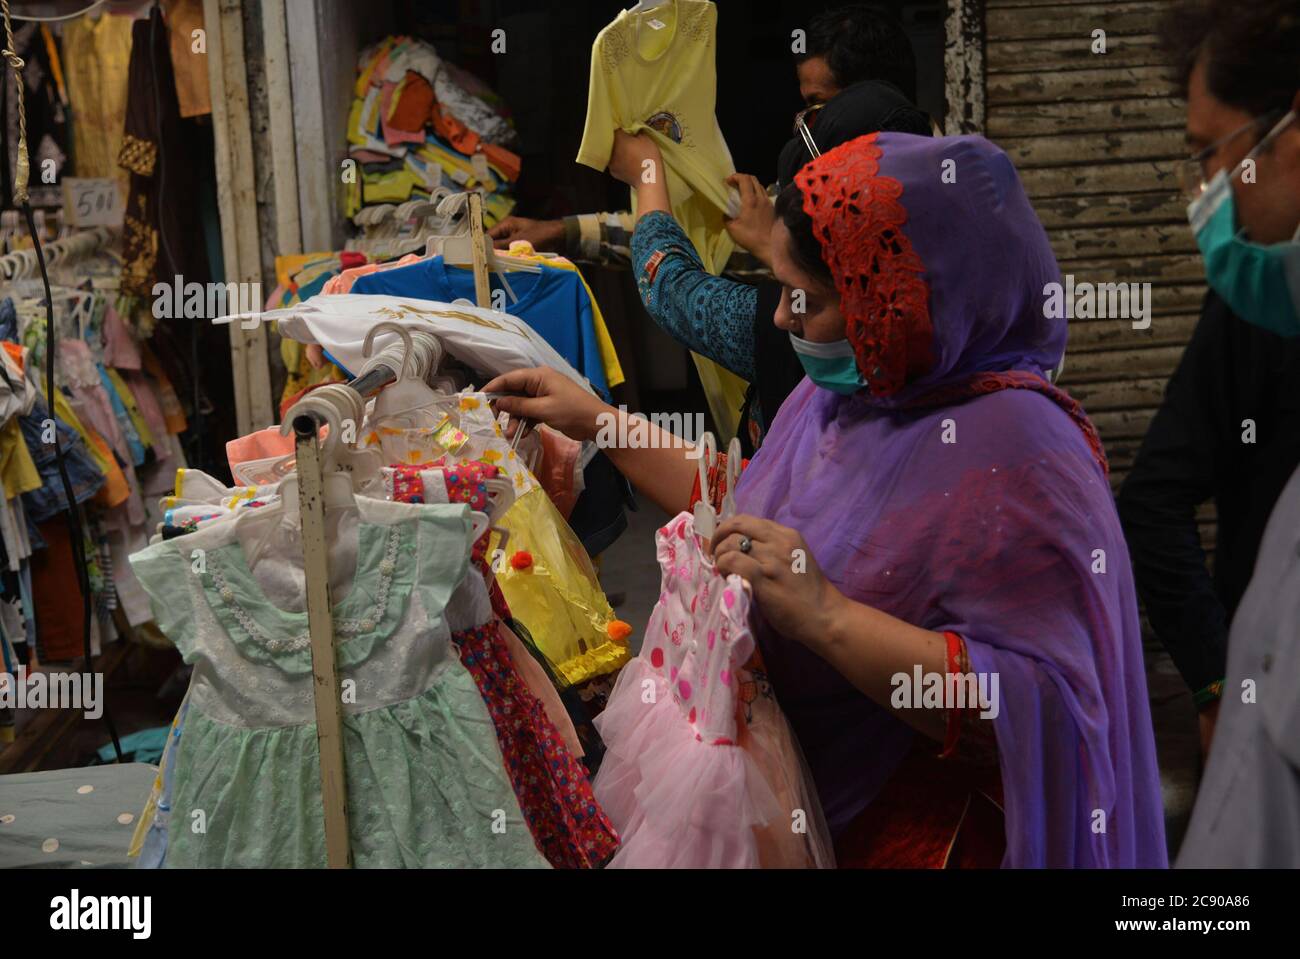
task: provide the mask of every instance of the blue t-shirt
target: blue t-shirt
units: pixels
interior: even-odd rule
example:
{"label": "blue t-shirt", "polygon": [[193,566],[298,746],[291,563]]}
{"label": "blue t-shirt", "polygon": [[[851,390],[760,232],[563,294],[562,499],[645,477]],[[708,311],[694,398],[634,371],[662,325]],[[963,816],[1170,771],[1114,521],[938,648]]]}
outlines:
{"label": "blue t-shirt", "polygon": [[[509,273],[505,279],[519,300],[513,303],[498,273],[490,273],[489,280],[494,305],[527,323],[603,394],[608,395],[608,386],[595,332],[590,299],[577,272],[539,264],[541,274],[518,271]],[[445,265],[442,257],[432,257],[418,262],[365,275],[354,282],[350,292],[358,294],[382,294],[449,302],[462,298],[474,301],[475,294],[472,269]]]}

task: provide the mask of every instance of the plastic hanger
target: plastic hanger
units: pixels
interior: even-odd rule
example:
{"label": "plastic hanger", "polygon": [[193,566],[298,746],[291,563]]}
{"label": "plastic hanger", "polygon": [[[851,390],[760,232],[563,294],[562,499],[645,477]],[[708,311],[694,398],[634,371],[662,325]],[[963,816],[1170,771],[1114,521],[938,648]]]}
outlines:
{"label": "plastic hanger", "polygon": [[[326,424],[327,432],[321,443],[322,476],[324,505],[327,511],[356,508],[355,493],[351,476],[334,468],[337,448],[341,442],[341,411],[328,396],[319,396],[323,388],[302,399],[289,410],[281,429],[283,436],[288,434],[296,417],[311,412]],[[255,566],[276,533],[287,520],[297,526],[299,519],[299,482],[296,471],[281,482],[278,488],[279,502],[237,515],[234,522],[245,526],[265,524],[265,529],[245,555],[249,569]]]}
{"label": "plastic hanger", "polygon": [[734,494],[741,472],[742,453],[738,437],[733,437],[728,446],[726,465],[726,492],[723,499],[721,512],[719,518],[724,521],[736,515],[736,506]]}
{"label": "plastic hanger", "polygon": [[[404,325],[391,321],[384,321],[374,325],[367,333],[363,345],[363,356],[370,358],[376,335],[385,332],[395,333],[401,339],[402,351],[399,357],[391,347],[383,351],[374,363],[367,363],[362,369],[362,374],[377,365],[380,359],[398,360],[397,381],[386,386],[375,398],[370,418],[375,422],[421,411],[429,411],[443,398],[423,381],[428,369],[420,370],[418,360],[423,356],[429,356],[428,362],[436,363],[441,357],[441,345],[431,334],[421,333],[423,346],[417,351],[411,332]],[[437,355],[433,356],[429,341],[436,345]]]}
{"label": "plastic hanger", "polygon": [[700,489],[700,497],[693,509],[694,532],[706,540],[711,539],[718,525],[718,518],[709,499],[709,473],[717,463],[717,452],[715,436],[707,430],[700,439],[700,455],[697,461],[697,466]]}
{"label": "plastic hanger", "polygon": [[[472,268],[474,263],[473,238],[468,226],[467,192],[445,197],[438,205],[438,212],[451,220],[460,206],[459,228],[455,233],[431,236],[425,244],[425,257],[441,255],[446,265]],[[504,276],[508,270],[537,274],[542,273],[542,266],[528,260],[499,253],[487,242],[485,233],[485,257],[489,270],[498,274],[511,302],[518,302],[518,298]]]}

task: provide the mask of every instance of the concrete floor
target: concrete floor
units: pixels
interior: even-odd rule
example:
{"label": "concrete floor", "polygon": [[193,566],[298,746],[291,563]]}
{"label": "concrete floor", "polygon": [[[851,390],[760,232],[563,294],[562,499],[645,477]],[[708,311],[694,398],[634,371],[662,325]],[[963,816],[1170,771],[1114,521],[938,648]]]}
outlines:
{"label": "concrete floor", "polygon": [[[1171,859],[1179,846],[1189,818],[1200,771],[1199,743],[1193,699],[1170,659],[1159,645],[1151,640],[1144,649],[1151,709],[1161,775],[1168,841]],[[654,549],[654,532],[670,518],[662,511],[642,498],[640,511],[629,513],[629,530],[601,557],[602,583],[608,593],[623,594],[615,609],[618,615],[633,626],[632,648],[638,650],[659,591],[660,572]]]}

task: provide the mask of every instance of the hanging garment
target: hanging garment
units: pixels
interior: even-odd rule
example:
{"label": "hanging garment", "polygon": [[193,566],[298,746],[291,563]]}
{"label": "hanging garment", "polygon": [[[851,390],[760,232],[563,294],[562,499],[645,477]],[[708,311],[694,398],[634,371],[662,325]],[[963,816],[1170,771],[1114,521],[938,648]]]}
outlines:
{"label": "hanging garment", "polygon": [[78,573],[73,541],[66,519],[60,516],[39,524],[39,533],[46,546],[34,552],[30,560],[39,659],[45,663],[72,661],[84,657],[85,608],[77,590]]}
{"label": "hanging garment", "polygon": [[[735,245],[725,228],[725,218],[739,210],[725,179],[736,171],[715,116],[716,78],[714,63],[717,7],[707,0],[673,0],[643,14],[623,10],[593,42],[587,119],[577,161],[601,172],[608,167],[616,131],[645,132],[659,147],[666,170],[666,183],[674,217],[690,238],[707,271],[717,274],[723,269]],[[715,423],[727,438],[736,434],[747,383],[708,359],[693,354]],[[632,208],[635,213],[635,194],[632,190]]]}
{"label": "hanging garment", "polygon": [[[547,366],[558,370],[591,392],[591,385],[546,340],[526,323],[507,314],[462,303],[451,303],[378,295],[341,294],[315,296],[287,308],[223,317],[216,322],[230,322],[254,317],[278,322],[280,335],[305,343],[318,343],[324,347],[331,360],[350,373],[360,369],[365,361],[362,350],[367,330],[384,320],[399,322],[412,331],[423,330],[436,334],[450,355],[483,374],[493,376],[520,368]],[[380,332],[374,337],[374,353],[401,341],[395,332]]]}
{"label": "hanging garment", "polygon": [[73,119],[74,167],[77,177],[117,178],[121,197],[126,198],[130,175],[118,165],[125,121],[133,19],[129,16],[111,15],[86,15],[63,23],[62,32],[69,103]]}
{"label": "hanging garment", "polygon": [[[545,867],[514,796],[486,707],[471,676],[450,648],[457,636],[491,621],[491,611],[481,577],[469,570],[470,518],[467,506],[419,506],[358,498],[356,510],[331,515],[330,553],[339,675],[356,700],[344,702],[344,743],[353,860],[358,867]],[[194,667],[186,725],[175,755],[172,816],[184,823],[202,809],[207,832],[179,829],[168,834],[167,867],[323,867],[326,863],[310,643],[303,603],[302,544],[289,526],[275,531],[252,570],[246,549],[266,530],[224,520],[141,551],[130,559],[151,598],[157,623]]]}
{"label": "hanging garment", "polygon": [[277,482],[285,476],[293,464],[295,451],[294,437],[282,434],[279,426],[272,426],[226,442],[227,463],[235,480],[244,485],[253,485]]}
{"label": "hanging garment", "polygon": [[[448,502],[465,502],[476,510],[487,511],[488,493],[484,480],[498,475],[497,468],[475,461],[470,461],[456,466],[437,466],[397,467],[385,469],[386,482],[391,484],[390,496],[397,501],[437,503]],[[513,619],[487,562],[490,535],[486,532],[474,544],[472,561],[487,581],[494,612],[502,619],[501,631],[512,661],[530,691],[542,702],[548,716],[559,732],[566,745],[575,756],[580,757],[585,753],[572,720],[564,707],[553,680],[522,641],[505,623]]]}
{"label": "hanging garment", "polygon": [[513,616],[528,625],[533,641],[568,684],[575,685],[617,670],[628,661],[628,624],[616,618],[586,551],[507,438],[482,394],[460,394],[459,427],[465,441],[446,450],[447,464],[475,460],[498,467],[515,488],[515,500],[498,522],[511,536],[496,578]]}
{"label": "hanging garment", "polygon": [[[607,397],[608,385],[592,315],[591,302],[580,276],[575,272],[539,264],[540,273],[515,272],[503,279],[499,273],[489,273],[492,303],[526,323]],[[440,255],[397,268],[376,272],[356,279],[351,288],[355,294],[383,294],[449,302],[459,299],[473,300],[475,293],[475,278],[471,269],[447,265]],[[508,296],[506,284],[518,299]]]}
{"label": "hanging garment", "polygon": [[[25,64],[22,69],[27,142],[31,175],[28,186],[31,205],[35,208],[59,207],[63,203],[61,183],[68,174],[67,163],[71,138],[68,103],[62,79],[61,59],[47,25],[34,22],[14,24],[12,50]],[[0,164],[0,193],[7,207],[12,203],[19,136],[18,98],[12,69],[6,68],[0,90],[4,114],[2,137],[4,163]],[[47,177],[44,172],[52,166],[53,177]]]}
{"label": "hanging garment", "polygon": [[192,200],[201,194],[198,179],[202,167],[195,149],[196,122],[182,119],[176,95],[169,35],[160,7],[155,5],[147,18],[133,22],[126,119],[118,164],[131,175],[124,220],[122,293],[151,299],[154,285],[161,281],[171,286],[177,276],[202,284],[210,278],[199,205]]}
{"label": "hanging garment", "polygon": [[[438,465],[478,461],[497,467],[513,486],[517,497],[497,523],[510,534],[503,551],[507,557],[495,576],[513,617],[525,623],[536,645],[568,684],[577,684],[618,669],[628,660],[627,638],[631,628],[616,617],[605,596],[587,552],[501,430],[484,394],[460,393],[457,417],[450,432],[443,428],[399,430],[381,427],[366,434],[366,442],[378,441],[386,454],[403,452]],[[492,549],[503,549],[498,538]]]}
{"label": "hanging garment", "polygon": [[[24,440],[42,479],[42,487],[23,494],[24,506],[32,522],[41,523],[66,510],[68,506],[63,489],[54,444],[48,441],[46,424],[52,420],[43,400],[37,397],[30,412],[20,417]],[[56,411],[53,420],[75,502],[81,503],[93,497],[105,485],[105,476],[96,465],[82,438],[83,428],[63,394],[55,390]]]}
{"label": "hanging garment", "polygon": [[138,857],[135,865],[139,868],[161,868],[165,861],[174,777],[174,754],[184,727],[184,721],[190,703],[187,693],[171,725],[155,779],[144,809],[139,818],[127,856]]}
{"label": "hanging garment", "polygon": [[[556,868],[591,868],[602,864],[618,847],[617,835],[596,802],[585,771],[553,721],[562,717],[574,742],[577,737],[563,709],[549,713],[516,668],[507,639],[495,620],[455,637],[461,661],[471,673],[489,711],[514,789],[527,823],[546,858]],[[402,502],[461,502],[483,512],[488,508],[488,492],[485,481],[498,473],[493,467],[474,462],[429,471],[405,466],[394,470],[394,497]],[[485,557],[489,536],[485,532],[473,546],[472,563],[486,579],[490,575]],[[494,602],[500,594],[493,585]]]}
{"label": "hanging garment", "polygon": [[[691,514],[684,512],[658,531],[656,538],[663,590],[650,619],[640,654],[620,674],[606,709],[595,721],[608,749],[595,782],[595,792],[624,841],[609,866],[632,868],[756,868],[762,866],[823,866],[831,864],[829,839],[789,730],[773,702],[754,724],[754,690],[742,686],[759,680],[745,670],[755,645],[748,621],[750,598],[739,576],[720,577],[698,545]],[[742,748],[744,740],[758,740],[758,747]],[[802,819],[807,832],[791,832]]]}
{"label": "hanging garment", "polygon": [[527,259],[577,273],[590,302],[593,322],[608,385],[612,388],[622,384],[626,380],[605,320],[592,290],[576,264],[564,257],[552,254],[541,255],[535,252],[531,243],[525,240],[516,240],[511,242],[508,252],[510,256]]}
{"label": "hanging garment", "polygon": [[174,70],[175,89],[181,117],[187,118],[211,113],[211,99],[206,52],[199,52],[194,49],[194,31],[204,29],[204,16],[202,0],[162,0],[169,34],[170,57]]}

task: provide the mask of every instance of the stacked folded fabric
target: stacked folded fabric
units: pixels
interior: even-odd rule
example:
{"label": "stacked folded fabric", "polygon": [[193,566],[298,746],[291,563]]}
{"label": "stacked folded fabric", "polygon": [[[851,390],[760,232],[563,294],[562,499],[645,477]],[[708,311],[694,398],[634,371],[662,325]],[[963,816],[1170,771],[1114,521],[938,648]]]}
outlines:
{"label": "stacked folded fabric", "polygon": [[520,174],[521,158],[509,149],[518,139],[502,102],[478,80],[442,61],[430,44],[408,37],[390,37],[362,52],[348,126],[350,157],[359,163],[360,175],[349,187],[346,213],[353,217],[362,207],[428,197],[439,186],[458,191],[478,189],[484,193],[485,217],[490,224],[506,216],[513,207],[512,186]]}

